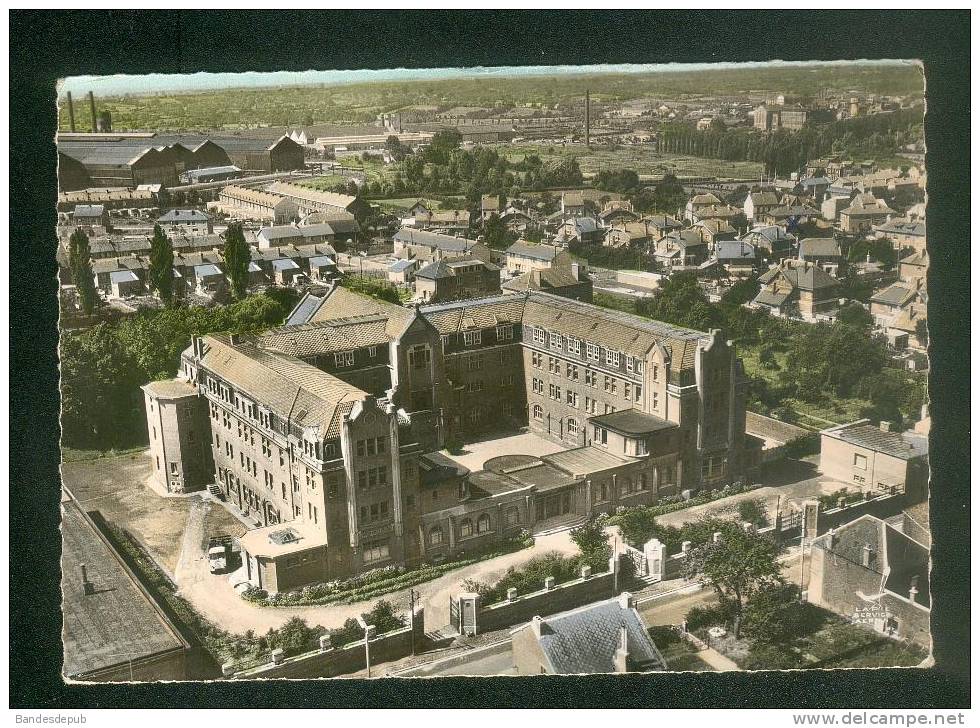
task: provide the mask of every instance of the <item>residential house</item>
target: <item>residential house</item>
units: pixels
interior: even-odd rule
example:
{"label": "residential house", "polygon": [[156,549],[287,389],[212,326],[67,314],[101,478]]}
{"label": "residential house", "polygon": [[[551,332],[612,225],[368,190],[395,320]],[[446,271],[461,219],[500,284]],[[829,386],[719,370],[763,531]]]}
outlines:
{"label": "residential house", "polygon": [[649,233],[652,240],[657,240],[677,230],[683,229],[684,224],[675,219],[666,215],[654,214],[656,215],[647,215],[640,219],[650,232]]}
{"label": "residential house", "polygon": [[585,198],[582,192],[578,191],[565,191],[561,193],[560,211],[562,218],[570,218],[583,217],[588,213]]}
{"label": "residential house", "polygon": [[770,209],[760,216],[760,221],[765,225],[781,225],[791,231],[795,230],[799,225],[806,224],[814,220],[820,215],[820,211],[807,205],[793,204],[795,205],[780,205]]}
{"label": "residential house", "polygon": [[529,291],[543,291],[554,295],[592,303],[593,282],[588,278],[583,262],[573,258],[569,252],[563,250],[554,257],[547,268],[534,268],[518,275],[503,284],[500,288],[506,293],[523,293]]}
{"label": "residential house", "polygon": [[928,480],[928,438],[912,431],[896,432],[892,430],[892,423],[886,422],[875,425],[865,418],[848,424],[836,426],[821,431],[820,473],[826,476],[877,495],[893,492],[906,494],[913,503],[926,498]]}
{"label": "residential house", "polygon": [[464,235],[468,232],[470,224],[470,213],[466,210],[438,210],[429,212],[418,212],[406,226],[418,229],[452,235],[459,234]]}
{"label": "residential house", "polygon": [[868,193],[863,193],[856,196],[851,202],[850,206],[840,212],[840,227],[843,232],[850,234],[861,234],[871,232],[875,227],[884,223],[895,213],[883,200],[879,199]]}
{"label": "residential house", "polygon": [[691,229],[696,231],[704,242],[708,245],[709,249],[713,251],[718,242],[736,240],[737,230],[728,222],[722,219],[706,219],[698,222],[691,226]]}
{"label": "residential house", "polygon": [[751,303],[752,307],[767,310],[772,314],[787,317],[799,317],[810,321],[815,320],[818,314],[825,314],[837,309],[839,284],[837,280],[818,267],[805,261],[786,259],[774,265],[759,277],[761,289]]}
{"label": "residential house", "polygon": [[914,531],[906,534],[903,526],[869,515],[864,515],[815,539],[810,550],[810,570],[807,600],[888,637],[912,641],[928,651],[931,647],[930,622],[931,602],[929,584],[930,553],[928,544],[916,540]]}
{"label": "residential house", "polygon": [[477,257],[465,256],[433,261],[417,270],[414,276],[415,296],[417,300],[433,303],[483,297],[501,293],[500,268]]}
{"label": "residential house", "polygon": [[510,205],[499,217],[509,231],[521,235],[527,232],[533,225],[534,221],[528,213]]}
{"label": "residential house", "polygon": [[824,200],[821,205],[821,215],[824,220],[835,223],[839,220],[841,212],[846,209],[851,205],[851,198],[849,194],[830,194]]}
{"label": "residential house", "polygon": [[804,261],[809,262],[819,267],[834,277],[839,277],[844,260],[840,244],[834,237],[829,238],[805,238],[800,241],[798,259]]}
{"label": "residential house", "polygon": [[771,189],[767,189],[757,192],[751,192],[747,194],[743,204],[743,211],[746,219],[750,222],[756,222],[760,220],[762,214],[775,207],[779,206],[780,203],[775,191]]}
{"label": "residential house", "polygon": [[529,623],[512,630],[510,634],[514,663],[518,675],[561,675],[663,671],[667,669],[665,660],[653,641],[630,593],[624,592],[617,597],[566,612],[546,617],[535,616]]}
{"label": "residential house", "polygon": [[705,262],[709,256],[708,246],[696,229],[686,229],[674,232],[662,238],[654,243],[654,258],[667,269],[675,270],[695,267]]}
{"label": "residential house", "polygon": [[484,221],[488,220],[492,215],[499,215],[501,211],[500,197],[497,195],[483,195],[481,198],[481,219]]}
{"label": "residential house", "polygon": [[626,200],[614,200],[606,203],[597,217],[600,225],[606,229],[624,225],[627,223],[634,222],[639,219],[639,215],[634,212],[632,203]]}
{"label": "residential house", "polygon": [[590,217],[576,217],[565,221],[558,229],[555,238],[556,245],[566,246],[573,242],[592,245],[601,245],[606,231],[597,224],[596,220]]}
{"label": "residential house", "polygon": [[314,213],[353,214],[357,198],[351,195],[324,191],[294,183],[279,181],[270,185],[269,192],[292,200],[295,204],[301,217]]}
{"label": "residential house", "polygon": [[166,232],[186,237],[205,236],[213,233],[213,222],[209,215],[199,210],[191,209],[175,209],[167,212],[157,219],[156,224],[160,225]]}
{"label": "residential house", "polygon": [[688,201],[685,207],[684,218],[691,223],[695,222],[701,218],[699,214],[700,210],[707,208],[718,208],[723,206],[723,202],[718,197],[712,193],[703,193],[692,196]]}
{"label": "residential house", "polygon": [[693,212],[690,219],[693,224],[703,221],[715,219],[731,223],[740,220],[743,212],[739,209],[728,205],[723,204],[721,205],[714,205],[700,206],[697,210]]}
{"label": "residential house", "polygon": [[768,260],[777,261],[789,256],[797,244],[797,238],[783,227],[774,225],[763,226],[756,225],[738,239],[755,246],[763,258]]}
{"label": "residential house", "polygon": [[913,220],[906,218],[892,218],[883,223],[873,226],[873,231],[876,238],[884,238],[892,240],[899,251],[911,249],[917,253],[924,253],[926,249],[926,224],[924,220]]}
{"label": "residential house", "polygon": [[617,227],[607,230],[603,242],[603,246],[618,248],[645,247],[655,239],[651,227],[644,221],[622,223]]}
{"label": "residential house", "polygon": [[754,245],[743,240],[726,240],[717,242],[714,247],[713,258],[725,271],[729,276],[739,278],[752,276],[758,268],[759,258],[758,250]]}
{"label": "residential house", "polygon": [[393,237],[393,252],[396,257],[403,257],[416,258],[429,262],[444,258],[461,257],[471,254],[475,248],[484,248],[477,241],[461,237],[403,227]]}
{"label": "residential house", "polygon": [[550,267],[551,263],[560,250],[558,246],[533,243],[523,240],[518,240],[507,249],[505,261],[507,270],[516,273],[520,273],[537,269],[546,269]]}
{"label": "residential house", "polygon": [[72,214],[71,219],[72,225],[85,231],[90,235],[99,235],[104,234],[110,230],[110,224],[108,211],[104,205],[76,205]]}
{"label": "residential house", "polygon": [[387,275],[388,281],[397,285],[406,286],[414,280],[415,273],[419,267],[419,261],[415,259],[400,259],[394,261],[388,268]]}

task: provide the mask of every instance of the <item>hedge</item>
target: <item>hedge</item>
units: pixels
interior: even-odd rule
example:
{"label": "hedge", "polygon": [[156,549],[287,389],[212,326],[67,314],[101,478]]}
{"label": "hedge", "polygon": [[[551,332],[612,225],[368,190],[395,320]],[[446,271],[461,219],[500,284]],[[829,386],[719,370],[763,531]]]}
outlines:
{"label": "hedge", "polygon": [[299,590],[279,593],[271,596],[264,590],[251,588],[242,593],[242,598],[261,606],[279,607],[312,606],[331,604],[351,604],[405,589],[437,578],[451,571],[529,547],[534,542],[528,533],[488,551],[460,560],[434,565],[424,565],[417,569],[402,571],[400,567],[390,567],[339,582],[308,585]]}

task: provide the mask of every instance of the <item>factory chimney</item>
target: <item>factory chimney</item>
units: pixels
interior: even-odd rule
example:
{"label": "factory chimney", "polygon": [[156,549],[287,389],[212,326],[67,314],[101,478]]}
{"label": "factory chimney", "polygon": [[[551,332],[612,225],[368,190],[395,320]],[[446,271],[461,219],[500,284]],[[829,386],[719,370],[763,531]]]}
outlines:
{"label": "factory chimney", "polygon": [[95,105],[93,92],[89,90],[88,94],[88,98],[90,107],[91,117],[91,129],[93,133],[97,131],[97,127],[96,106]]}
{"label": "factory chimney", "polygon": [[587,88],[585,99],[585,145],[588,150],[590,147],[590,94]]}
{"label": "factory chimney", "polygon": [[71,132],[74,133],[76,131],[74,111],[73,104],[72,95],[70,91],[66,92],[66,97],[67,109],[69,117],[69,127]]}

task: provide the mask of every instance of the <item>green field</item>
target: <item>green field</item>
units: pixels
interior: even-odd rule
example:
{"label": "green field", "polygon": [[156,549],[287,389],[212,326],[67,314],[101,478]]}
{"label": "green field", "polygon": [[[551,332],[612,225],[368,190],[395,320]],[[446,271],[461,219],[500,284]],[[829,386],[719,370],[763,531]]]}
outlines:
{"label": "green field", "polygon": [[[776,93],[811,95],[826,91],[889,94],[921,94],[922,73],[912,65],[836,66],[741,68],[637,74],[584,74],[548,76],[492,77],[267,88],[239,88],[217,91],[100,97],[99,108],[110,112],[115,130],[231,130],[270,127],[307,126],[315,124],[362,124],[374,122],[377,114],[419,105],[431,105],[443,110],[456,106],[520,106],[576,108],[587,87],[597,102],[630,100],[642,98],[683,100],[695,103],[713,97],[740,97],[759,100]],[[86,114],[78,114],[79,131],[88,131]],[[67,129],[67,118],[61,118],[62,129]]]}
{"label": "green field", "polygon": [[652,145],[623,146],[616,149],[586,148],[583,144],[551,145],[524,143],[513,145],[499,145],[496,150],[512,162],[519,162],[527,155],[536,154],[546,162],[557,159],[564,155],[574,156],[578,161],[583,174],[587,178],[603,170],[631,169],[636,171],[642,178],[659,178],[669,172],[680,178],[701,177],[714,177],[720,179],[757,179],[763,171],[763,164],[756,162],[735,162],[668,153],[658,153]]}

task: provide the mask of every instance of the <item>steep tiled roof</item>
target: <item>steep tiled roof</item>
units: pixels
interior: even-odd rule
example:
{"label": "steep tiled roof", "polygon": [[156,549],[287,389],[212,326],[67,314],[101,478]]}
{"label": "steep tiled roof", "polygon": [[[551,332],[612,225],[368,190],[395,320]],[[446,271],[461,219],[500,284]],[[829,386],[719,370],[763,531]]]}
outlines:
{"label": "steep tiled roof", "polygon": [[476,328],[490,328],[499,324],[520,324],[526,301],[523,296],[506,295],[427,306],[421,308],[422,315],[443,335]]}
{"label": "steep tiled roof", "polygon": [[355,402],[366,398],[366,393],[294,357],[257,348],[255,340],[250,337],[233,346],[228,334],[212,334],[204,338],[205,353],[199,358],[202,367],[220,376],[246,395],[254,398],[283,418],[303,427],[319,428],[320,436],[331,437],[339,434],[342,416],[350,411]]}
{"label": "steep tiled roof", "polygon": [[284,326],[267,331],[258,338],[258,344],[263,348],[302,358],[334,352],[351,350],[371,346],[386,345],[390,340],[385,330],[387,318],[380,315],[368,315],[301,325]]}
{"label": "steep tiled roof", "polygon": [[699,341],[707,340],[708,334],[667,324],[649,319],[542,292],[533,292],[528,295],[522,323],[560,332],[636,357],[643,357],[657,344],[663,345],[671,354],[671,369],[678,371],[692,367]]}
{"label": "steep tiled roof", "polygon": [[325,299],[312,316],[310,322],[328,321],[368,315],[381,315],[387,319],[386,332],[392,338],[399,336],[413,317],[413,312],[409,309],[399,305],[383,301],[351,291],[343,286],[335,286],[325,294]]}

